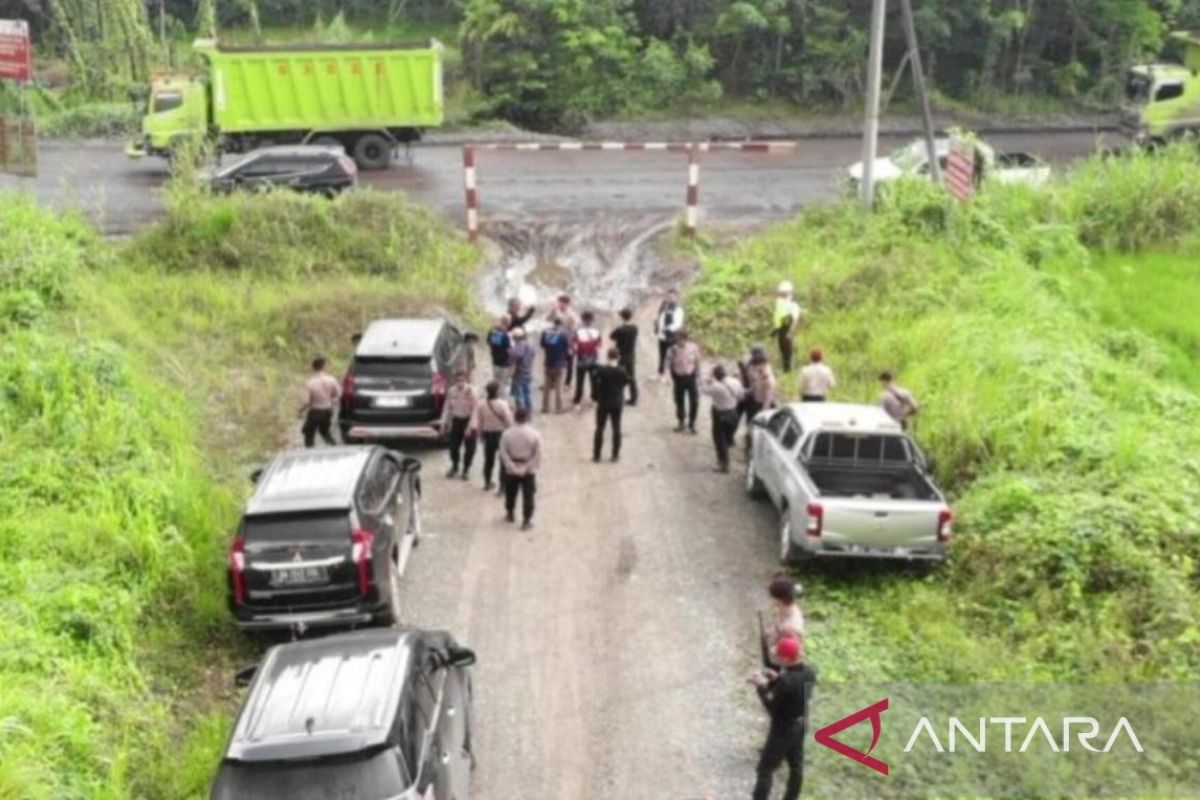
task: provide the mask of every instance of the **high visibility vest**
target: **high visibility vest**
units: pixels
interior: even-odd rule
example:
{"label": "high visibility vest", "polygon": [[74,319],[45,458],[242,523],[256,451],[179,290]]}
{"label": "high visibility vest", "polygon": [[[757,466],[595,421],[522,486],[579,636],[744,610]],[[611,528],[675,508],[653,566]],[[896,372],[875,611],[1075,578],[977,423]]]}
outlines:
{"label": "high visibility vest", "polygon": [[776,300],[773,318],[774,329],[778,330],[779,328],[790,327],[789,317],[792,322],[798,319],[800,312],[800,306],[792,299],[777,298]]}

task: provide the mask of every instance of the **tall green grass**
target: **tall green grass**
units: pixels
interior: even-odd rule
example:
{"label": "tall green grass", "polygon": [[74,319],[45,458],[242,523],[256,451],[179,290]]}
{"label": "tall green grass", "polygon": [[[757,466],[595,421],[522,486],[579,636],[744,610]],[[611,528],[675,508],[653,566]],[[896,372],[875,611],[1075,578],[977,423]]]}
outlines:
{"label": "tall green grass", "polygon": [[1200,276],[1193,250],[1146,256],[1137,249],[1183,247],[1200,227],[1200,206],[1191,198],[1200,182],[1200,162],[1192,151],[1180,147],[1162,156],[1093,162],[1049,191],[994,186],[967,208],[922,182],[899,187],[878,213],[868,218],[848,206],[813,211],[728,251],[703,252],[703,276],[688,298],[695,326],[719,348],[730,352],[767,335],[767,303],[776,280],[793,279],[811,316],[800,342],[823,347],[840,377],[839,399],[875,402],[879,369],[891,366],[924,403],[916,435],[938,460],[940,478],[960,515],[950,564],[930,576],[916,577],[888,569],[815,570],[806,579],[817,628],[811,645],[836,677],[916,680],[1189,678],[1200,664],[1200,436],[1194,313],[1186,312]]}
{"label": "tall green grass", "polygon": [[324,349],[336,363],[350,348],[350,335],[373,316],[412,312],[469,314],[475,255],[437,219],[391,197],[367,194],[332,202],[281,195],[218,198],[193,195],[146,235],[126,244],[104,244],[77,216],[56,216],[23,197],[0,196],[0,682],[0,798],[176,798],[205,796],[236,706],[232,666],[256,656],[230,629],[224,602],[224,552],[251,465],[294,440],[296,385],[312,352]]}

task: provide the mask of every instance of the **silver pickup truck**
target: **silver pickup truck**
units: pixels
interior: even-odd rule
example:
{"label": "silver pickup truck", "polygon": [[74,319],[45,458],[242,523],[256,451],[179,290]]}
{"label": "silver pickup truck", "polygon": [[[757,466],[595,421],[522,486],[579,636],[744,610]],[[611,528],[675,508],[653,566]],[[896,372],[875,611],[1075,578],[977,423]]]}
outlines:
{"label": "silver pickup truck", "polygon": [[953,514],[931,477],[929,461],[909,436],[879,407],[829,403],[802,403],[765,411],[753,420],[746,483],[750,496],[770,499],[780,513],[780,559],[785,563],[816,557],[859,557],[943,561],[952,531]]}

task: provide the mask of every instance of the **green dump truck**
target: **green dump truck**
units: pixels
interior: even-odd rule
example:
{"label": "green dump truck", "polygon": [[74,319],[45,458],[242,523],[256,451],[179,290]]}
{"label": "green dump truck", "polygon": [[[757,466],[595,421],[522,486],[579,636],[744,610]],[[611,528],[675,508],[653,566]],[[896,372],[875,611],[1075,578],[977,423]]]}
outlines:
{"label": "green dump truck", "polygon": [[214,40],[200,39],[193,46],[204,67],[195,75],[166,77],[152,83],[140,135],[125,151],[132,157],[152,155],[170,158],[182,143],[208,136],[223,152],[240,152],[272,144],[316,143],[342,145],[362,170],[387,168],[397,147],[419,139],[423,129],[440,125],[443,119],[442,46],[435,39],[419,46],[380,44],[273,46],[242,47],[218,45]]}
{"label": "green dump truck", "polygon": [[1127,76],[1125,102],[1122,110],[1121,121],[1123,131],[1138,143],[1151,143],[1160,142],[1190,132],[1200,132],[1200,32],[1180,32],[1172,35],[1173,39],[1185,46],[1184,64],[1158,63],[1138,65],[1131,68]]}

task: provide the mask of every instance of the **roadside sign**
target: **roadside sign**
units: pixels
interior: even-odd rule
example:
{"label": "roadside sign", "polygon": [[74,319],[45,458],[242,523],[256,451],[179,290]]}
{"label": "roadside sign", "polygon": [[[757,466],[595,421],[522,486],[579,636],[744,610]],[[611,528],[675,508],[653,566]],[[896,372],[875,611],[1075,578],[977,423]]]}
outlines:
{"label": "roadside sign", "polygon": [[0,115],[0,172],[29,177],[35,177],[37,173],[37,144],[35,119],[30,115]]}
{"label": "roadside sign", "polygon": [[31,80],[32,72],[30,37],[28,23],[24,20],[0,20],[0,80],[11,80],[24,83]]}
{"label": "roadside sign", "polygon": [[969,202],[973,197],[975,186],[974,178],[975,172],[975,148],[971,143],[956,137],[951,139],[945,177],[945,184],[952,194],[962,202]]}

